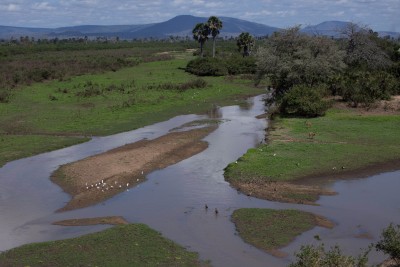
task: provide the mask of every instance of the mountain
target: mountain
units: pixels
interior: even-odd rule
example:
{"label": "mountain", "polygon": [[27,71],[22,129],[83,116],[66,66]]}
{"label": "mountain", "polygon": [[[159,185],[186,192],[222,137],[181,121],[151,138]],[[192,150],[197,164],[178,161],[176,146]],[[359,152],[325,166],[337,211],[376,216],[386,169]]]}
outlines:
{"label": "mountain", "polygon": [[[155,38],[159,39],[168,38],[172,36],[186,37],[187,36],[191,37],[193,27],[198,23],[207,21],[207,17],[197,17],[189,15],[180,15],[164,22],[148,24],[134,25],[85,25],[68,27],[52,28],[36,28],[20,27],[0,26],[0,39],[18,38],[21,36],[26,36],[38,38],[70,38],[75,37],[80,38],[87,36],[91,38],[102,37],[118,37],[122,39],[128,39]],[[234,37],[243,32],[248,32],[255,36],[260,36],[271,35],[273,32],[281,30],[279,28],[229,17],[219,17],[223,23],[223,27],[220,34],[221,37]],[[349,22],[337,21],[328,21],[315,25],[311,25],[304,28],[301,31],[308,34],[315,35],[321,35],[339,37],[340,31],[346,27]],[[389,36],[393,38],[400,38],[400,33],[392,32],[379,32],[379,36]]]}
{"label": "mountain", "polygon": [[311,25],[306,27],[301,30],[304,34],[305,33],[312,35],[322,35],[326,36],[339,37],[341,36],[341,32],[348,26],[350,22],[338,21],[327,21],[321,23],[317,25]]}
{"label": "mountain", "polygon": [[[18,38],[21,36],[27,36],[39,38],[59,38],[82,37],[86,36],[91,37],[119,37],[123,39],[146,38],[152,37],[155,38],[167,38],[170,36],[191,37],[194,25],[201,22],[206,22],[208,18],[204,17],[197,17],[189,15],[180,15],[164,22],[158,23],[138,25],[87,25],[56,28],[28,28],[20,27],[0,26],[0,38],[7,39],[12,38]],[[226,17],[220,17],[224,27],[222,28],[220,36],[224,37],[237,36],[242,32],[247,31],[255,36],[260,36],[269,35],[275,31],[279,30],[278,28],[234,18]]]}
{"label": "mountain", "polygon": [[[334,37],[336,38],[341,37],[341,32],[343,32],[346,27],[350,24],[350,22],[338,21],[328,21],[315,25],[308,26],[300,30],[304,33],[306,33],[312,35],[321,35]],[[381,37],[386,37],[388,36],[395,39],[400,38],[400,33],[396,32],[384,31],[378,31],[378,35]]]}

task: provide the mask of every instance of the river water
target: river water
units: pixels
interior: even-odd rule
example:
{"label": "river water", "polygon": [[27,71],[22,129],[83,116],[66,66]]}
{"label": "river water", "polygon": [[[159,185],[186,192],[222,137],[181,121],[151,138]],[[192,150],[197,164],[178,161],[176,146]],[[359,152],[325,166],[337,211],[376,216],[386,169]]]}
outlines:
{"label": "river water", "polygon": [[[264,105],[261,96],[249,99],[246,105],[222,107],[214,110],[208,115],[186,115],[136,130],[107,137],[93,138],[90,142],[12,162],[0,169],[0,250],[6,250],[26,243],[69,238],[101,230],[109,226],[68,227],[51,225],[56,220],[105,216],[122,216],[132,223],[144,223],[171,239],[193,251],[199,252],[201,259],[210,260],[213,266],[286,266],[293,258],[294,252],[298,250],[302,244],[322,242],[314,240],[314,236],[318,235],[327,246],[338,244],[342,247],[345,253],[360,254],[360,248],[366,248],[372,242],[378,241],[381,230],[391,222],[400,223],[400,171],[385,173],[367,178],[333,182],[326,185],[340,194],[319,199],[319,206],[313,206],[278,203],[252,198],[239,193],[224,181],[223,170],[227,165],[264,140],[267,121],[254,118],[264,112]],[[49,180],[49,176],[59,165],[71,162],[146,138],[154,139],[185,123],[210,117],[222,119],[218,129],[205,138],[209,145],[208,149],[190,158],[162,170],[152,172],[147,177],[147,181],[132,189],[95,206],[63,213],[55,213],[69,200],[69,196]],[[303,234],[287,247],[282,250],[290,256],[282,259],[276,258],[243,242],[236,233],[230,217],[234,210],[243,207],[252,207],[282,209],[294,208],[312,212],[325,216],[336,223],[336,227],[332,229],[316,228]],[[383,260],[384,256],[373,251],[370,257],[373,264]],[[216,207],[219,211],[217,217],[213,212]],[[203,208],[206,203],[209,207],[208,212]]]}

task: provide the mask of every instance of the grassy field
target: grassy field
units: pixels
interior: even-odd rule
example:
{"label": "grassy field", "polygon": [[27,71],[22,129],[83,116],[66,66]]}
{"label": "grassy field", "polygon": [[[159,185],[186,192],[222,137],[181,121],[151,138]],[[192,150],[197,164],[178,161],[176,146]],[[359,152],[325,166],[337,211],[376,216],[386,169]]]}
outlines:
{"label": "grassy field", "polygon": [[[373,164],[383,163],[391,160],[400,159],[400,150],[398,145],[400,141],[400,116],[392,115],[360,115],[347,110],[331,109],[326,116],[312,119],[290,118],[277,118],[273,123],[272,128],[268,135],[269,143],[250,150],[235,164],[230,164],[226,170],[225,176],[228,181],[253,182],[288,181],[312,175],[320,174],[322,176],[336,175],[351,170],[361,169]],[[309,135],[310,131],[316,134],[312,139]]]}
{"label": "grassy field", "polygon": [[[0,147],[0,164],[18,158],[62,147],[84,141],[76,136],[106,135],[134,129],[168,119],[179,114],[196,113],[204,112],[211,109],[214,103],[220,105],[234,103],[234,99],[242,96],[259,94],[262,90],[253,88],[250,80],[228,79],[221,77],[207,77],[199,81],[197,77],[187,73],[183,70],[188,60],[192,57],[190,53],[172,52],[168,54],[175,59],[142,63],[136,66],[99,74],[90,74],[73,77],[65,81],[54,80],[35,84],[17,89],[8,103],[0,103],[0,139],[2,143]],[[193,84],[200,83],[203,87],[188,88]],[[51,143],[45,142],[49,138]]]}
{"label": "grassy field", "polygon": [[315,215],[307,212],[292,210],[278,210],[266,209],[244,208],[233,211],[232,219],[241,238],[246,242],[275,255],[279,255],[278,249],[287,245],[295,239],[299,235],[304,232],[309,230],[318,225],[318,222]]}
{"label": "grassy field", "polygon": [[166,239],[159,233],[142,224],[131,224],[127,225],[117,226],[104,231],[71,239],[25,245],[0,254],[0,266],[6,267],[27,266],[50,266],[54,267],[81,266],[141,266],[209,266],[204,263],[199,261],[197,253],[189,252],[171,241]]}

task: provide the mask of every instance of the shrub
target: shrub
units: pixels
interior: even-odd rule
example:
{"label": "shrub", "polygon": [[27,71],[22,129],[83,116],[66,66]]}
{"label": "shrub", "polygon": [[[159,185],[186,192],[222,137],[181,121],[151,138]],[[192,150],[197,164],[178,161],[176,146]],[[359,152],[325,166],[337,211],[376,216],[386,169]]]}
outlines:
{"label": "shrub", "polygon": [[372,104],[378,100],[389,100],[391,95],[397,94],[400,90],[398,80],[392,75],[388,73],[384,72],[374,72],[374,73],[363,71],[359,71],[350,73],[342,77],[340,86],[339,93],[343,98],[346,102],[351,102],[354,107],[356,107],[360,104],[367,106]]}
{"label": "shrub", "polygon": [[375,246],[377,251],[381,251],[390,256],[392,260],[394,260],[399,267],[400,265],[400,225],[395,226],[391,224],[385,229],[384,229],[381,235],[381,239]]}
{"label": "shrub", "polygon": [[370,249],[356,258],[352,256],[347,256],[342,254],[342,252],[338,246],[333,247],[328,251],[325,250],[324,245],[321,245],[317,247],[311,245],[301,246],[300,252],[296,253],[297,261],[289,265],[289,267],[329,267],[333,266],[348,267],[366,267],[368,262],[368,258],[367,256],[370,250]]}
{"label": "shrub", "polygon": [[190,61],[187,65],[185,70],[190,73],[200,76],[223,76],[228,74],[228,70],[224,63],[221,59],[217,58],[197,58],[195,59]]}
{"label": "shrub", "polygon": [[0,103],[7,103],[9,102],[9,98],[11,94],[11,90],[7,88],[1,88],[0,86]]}
{"label": "shrub", "polygon": [[244,57],[236,55],[234,55],[227,59],[226,64],[227,69],[229,74],[231,75],[246,74],[252,74],[256,73],[256,61],[254,57]]}
{"label": "shrub", "polygon": [[326,111],[329,107],[329,102],[323,100],[321,91],[325,89],[321,87],[309,87],[305,85],[296,85],[285,94],[280,101],[280,113],[287,115],[300,116],[311,117],[315,117],[324,115]]}

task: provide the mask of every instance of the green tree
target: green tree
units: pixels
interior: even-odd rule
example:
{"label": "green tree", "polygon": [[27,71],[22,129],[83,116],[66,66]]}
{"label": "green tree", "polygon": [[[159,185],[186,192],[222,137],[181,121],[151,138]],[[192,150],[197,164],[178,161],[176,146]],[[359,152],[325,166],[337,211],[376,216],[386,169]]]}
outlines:
{"label": "green tree", "polygon": [[243,54],[242,52],[243,57],[248,56],[250,55],[251,49],[254,45],[255,41],[252,35],[251,36],[248,32],[244,32],[240,34],[237,40],[237,44],[239,52],[241,52],[243,48]]}
{"label": "green tree", "polygon": [[325,83],[343,70],[346,66],[343,61],[345,53],[341,51],[334,41],[328,38],[319,36],[315,37],[309,36],[301,33],[299,25],[274,34],[273,36],[267,39],[264,45],[259,48],[256,55],[258,72],[258,83],[265,76],[269,77],[273,88],[275,89],[274,94],[275,97],[282,97],[284,93],[292,88],[295,84],[303,84],[312,87],[321,83]]}
{"label": "green tree", "polygon": [[210,32],[210,30],[207,24],[203,23],[199,23],[197,24],[196,24],[192,32],[193,34],[193,39],[194,39],[199,42],[200,46],[200,54],[202,58],[203,56],[203,49],[204,43],[208,40],[208,36]]}
{"label": "green tree", "polygon": [[213,40],[213,57],[215,57],[215,52],[216,38],[219,34],[221,29],[222,29],[223,25],[222,21],[217,17],[216,16],[212,16],[208,18],[207,24],[209,29]]}
{"label": "green tree", "polygon": [[385,253],[390,255],[391,259],[395,261],[398,267],[399,265],[400,267],[400,225],[395,226],[391,223],[387,228],[383,230],[382,234],[381,239],[375,246],[377,251],[381,251]]}
{"label": "green tree", "polygon": [[366,27],[357,25],[358,24],[350,23],[341,32],[345,40],[345,46],[346,54],[345,61],[350,67],[355,68],[362,68],[370,70],[384,69],[389,68],[391,64],[390,58],[380,46],[379,48],[380,39],[377,33]]}

